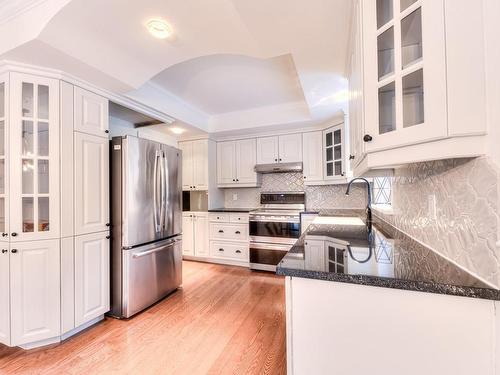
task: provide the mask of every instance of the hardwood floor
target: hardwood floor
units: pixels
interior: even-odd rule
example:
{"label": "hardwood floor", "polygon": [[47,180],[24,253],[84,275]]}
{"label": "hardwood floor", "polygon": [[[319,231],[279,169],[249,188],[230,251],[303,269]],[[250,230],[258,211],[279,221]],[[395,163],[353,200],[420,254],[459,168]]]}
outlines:
{"label": "hardwood floor", "polygon": [[284,279],[269,273],[255,273],[243,268],[191,262],[183,262],[184,288],[127,322],[110,318],[60,344],[30,351],[0,346],[0,374],[192,374],[286,374]]}

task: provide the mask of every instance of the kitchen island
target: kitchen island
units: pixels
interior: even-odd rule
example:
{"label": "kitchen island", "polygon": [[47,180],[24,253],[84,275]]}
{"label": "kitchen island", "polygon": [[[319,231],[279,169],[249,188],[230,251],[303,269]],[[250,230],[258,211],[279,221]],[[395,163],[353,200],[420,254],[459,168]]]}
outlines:
{"label": "kitchen island", "polygon": [[332,212],[319,212],[320,216],[307,229],[278,266],[277,274],[286,276],[287,341],[288,374],[295,374],[466,374],[494,374],[499,371],[499,348],[500,326],[499,309],[500,291],[491,286],[430,249],[417,242],[375,216],[373,222],[367,225],[366,220],[357,216],[331,217]]}

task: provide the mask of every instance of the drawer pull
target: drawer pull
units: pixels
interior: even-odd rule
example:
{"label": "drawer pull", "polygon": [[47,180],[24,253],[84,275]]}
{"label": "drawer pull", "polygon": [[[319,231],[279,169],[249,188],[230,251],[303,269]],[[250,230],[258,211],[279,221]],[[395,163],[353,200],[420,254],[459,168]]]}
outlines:
{"label": "drawer pull", "polygon": [[8,250],[7,249],[3,249],[1,250],[2,254],[4,254],[8,252]]}
{"label": "drawer pull", "polygon": [[224,249],[222,248],[217,249],[221,252],[224,252]]}
{"label": "drawer pull", "polygon": [[241,253],[241,250],[236,250],[236,253],[239,254]]}
{"label": "drawer pull", "polygon": [[235,234],[241,234],[241,232],[240,231],[236,231]]}
{"label": "drawer pull", "polygon": [[11,252],[12,253],[14,254],[18,252],[18,250],[16,249],[12,249]]}
{"label": "drawer pull", "polygon": [[224,233],[224,231],[222,230],[217,231],[220,233]]}
{"label": "drawer pull", "polygon": [[218,221],[220,218],[218,215],[217,217]]}

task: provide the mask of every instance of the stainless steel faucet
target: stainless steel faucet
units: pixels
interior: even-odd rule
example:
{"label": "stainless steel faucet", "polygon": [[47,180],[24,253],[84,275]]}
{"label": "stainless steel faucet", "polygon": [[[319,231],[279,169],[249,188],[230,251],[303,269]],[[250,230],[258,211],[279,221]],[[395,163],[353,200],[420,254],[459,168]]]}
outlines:
{"label": "stainless steel faucet", "polygon": [[351,185],[354,181],[361,180],[365,182],[366,184],[368,197],[366,210],[367,220],[367,224],[371,224],[372,219],[371,204],[371,186],[368,180],[364,178],[360,177],[359,178],[355,178],[350,181],[347,187],[346,193],[344,194],[349,195]]}

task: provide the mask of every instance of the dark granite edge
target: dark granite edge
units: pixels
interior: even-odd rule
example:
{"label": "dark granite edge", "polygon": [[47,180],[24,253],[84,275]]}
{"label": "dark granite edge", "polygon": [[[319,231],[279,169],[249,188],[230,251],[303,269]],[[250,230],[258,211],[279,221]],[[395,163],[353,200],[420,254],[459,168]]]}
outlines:
{"label": "dark granite edge", "polygon": [[364,275],[350,275],[317,271],[312,271],[277,267],[276,274],[283,276],[298,277],[318,280],[329,281],[353,284],[404,290],[430,293],[456,296],[500,301],[500,290],[484,288],[480,288],[460,286],[438,283],[397,279],[379,277]]}
{"label": "dark granite edge", "polygon": [[215,212],[242,213],[248,213],[257,209],[258,208],[219,208],[215,209],[209,209],[208,212]]}

